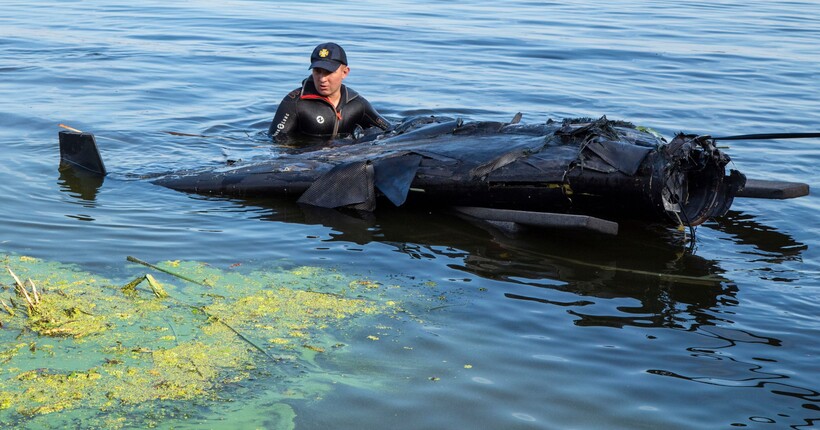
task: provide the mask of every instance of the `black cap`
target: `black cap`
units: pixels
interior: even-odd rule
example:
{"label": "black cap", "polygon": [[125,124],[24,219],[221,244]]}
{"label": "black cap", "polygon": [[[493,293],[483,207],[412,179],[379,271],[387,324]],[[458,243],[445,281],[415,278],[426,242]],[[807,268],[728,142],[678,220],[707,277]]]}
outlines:
{"label": "black cap", "polygon": [[317,46],[313,51],[311,58],[311,62],[310,69],[319,68],[327,70],[332,72],[337,70],[341,64],[347,65],[346,53],[342,47],[334,43],[324,43]]}

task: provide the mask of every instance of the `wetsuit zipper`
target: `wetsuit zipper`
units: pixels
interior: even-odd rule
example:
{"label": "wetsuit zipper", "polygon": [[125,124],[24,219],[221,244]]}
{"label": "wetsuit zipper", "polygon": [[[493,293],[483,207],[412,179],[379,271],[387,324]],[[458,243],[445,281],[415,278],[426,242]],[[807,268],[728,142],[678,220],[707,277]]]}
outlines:
{"label": "wetsuit zipper", "polygon": [[340,111],[336,111],[335,107],[331,106],[334,111],[335,114],[336,112],[336,117],[334,125],[333,133],[331,139],[335,139],[336,135],[337,135],[341,120],[341,113]]}

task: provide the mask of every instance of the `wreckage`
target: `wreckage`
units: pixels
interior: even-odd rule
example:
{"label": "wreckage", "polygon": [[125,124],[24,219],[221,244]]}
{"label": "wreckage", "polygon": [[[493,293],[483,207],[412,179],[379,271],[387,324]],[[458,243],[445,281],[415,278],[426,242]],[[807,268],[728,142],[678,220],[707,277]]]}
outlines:
{"label": "wreckage", "polygon": [[[694,226],[727,213],[735,197],[790,198],[809,194],[807,184],[749,180],[740,172],[726,169],[731,158],[716,146],[717,138],[679,133],[669,142],[652,130],[621,121],[580,119],[540,124],[519,124],[520,114],[511,122],[464,122],[458,119],[426,117],[408,119],[387,133],[334,142],[317,150],[286,153],[270,158],[151,176],[152,183],[183,192],[241,198],[274,197],[298,199],[299,203],[327,208],[349,208],[371,212],[384,203],[399,206],[444,206],[456,208],[460,213],[496,223],[575,229],[587,229],[617,235],[617,219],[640,219],[682,226]],[[74,169],[93,175],[107,174],[92,134],[75,131],[60,131],[61,169]]]}

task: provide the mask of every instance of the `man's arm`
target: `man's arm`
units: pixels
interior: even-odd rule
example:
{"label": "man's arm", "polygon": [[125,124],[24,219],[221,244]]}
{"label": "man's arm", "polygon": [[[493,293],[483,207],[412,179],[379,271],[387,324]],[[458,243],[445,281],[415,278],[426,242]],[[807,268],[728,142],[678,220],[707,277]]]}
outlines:
{"label": "man's arm", "polygon": [[364,123],[360,125],[365,129],[373,126],[378,127],[383,130],[387,130],[391,128],[392,124],[377,112],[367,100],[360,96],[363,106],[363,114],[362,119]]}
{"label": "man's arm", "polygon": [[300,90],[296,89],[284,97],[278,108],[269,128],[269,135],[275,140],[279,140],[286,139],[288,134],[293,130],[297,123],[297,105],[299,98]]}

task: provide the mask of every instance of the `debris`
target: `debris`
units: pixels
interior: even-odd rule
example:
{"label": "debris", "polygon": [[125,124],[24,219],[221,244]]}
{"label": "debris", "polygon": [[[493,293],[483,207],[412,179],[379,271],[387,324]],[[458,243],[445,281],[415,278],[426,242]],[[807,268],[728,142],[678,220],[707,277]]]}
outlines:
{"label": "debris", "polygon": [[[213,286],[207,283],[198,281],[190,278],[157,266],[146,262],[132,256],[126,256],[127,261],[128,261],[143,265],[162,272],[176,277],[202,286],[210,287]],[[178,265],[178,262],[175,263]]]}
{"label": "debris", "polygon": [[165,298],[169,297],[167,293],[159,282],[154,279],[152,275],[146,273],[145,277],[151,289],[157,298]]}

